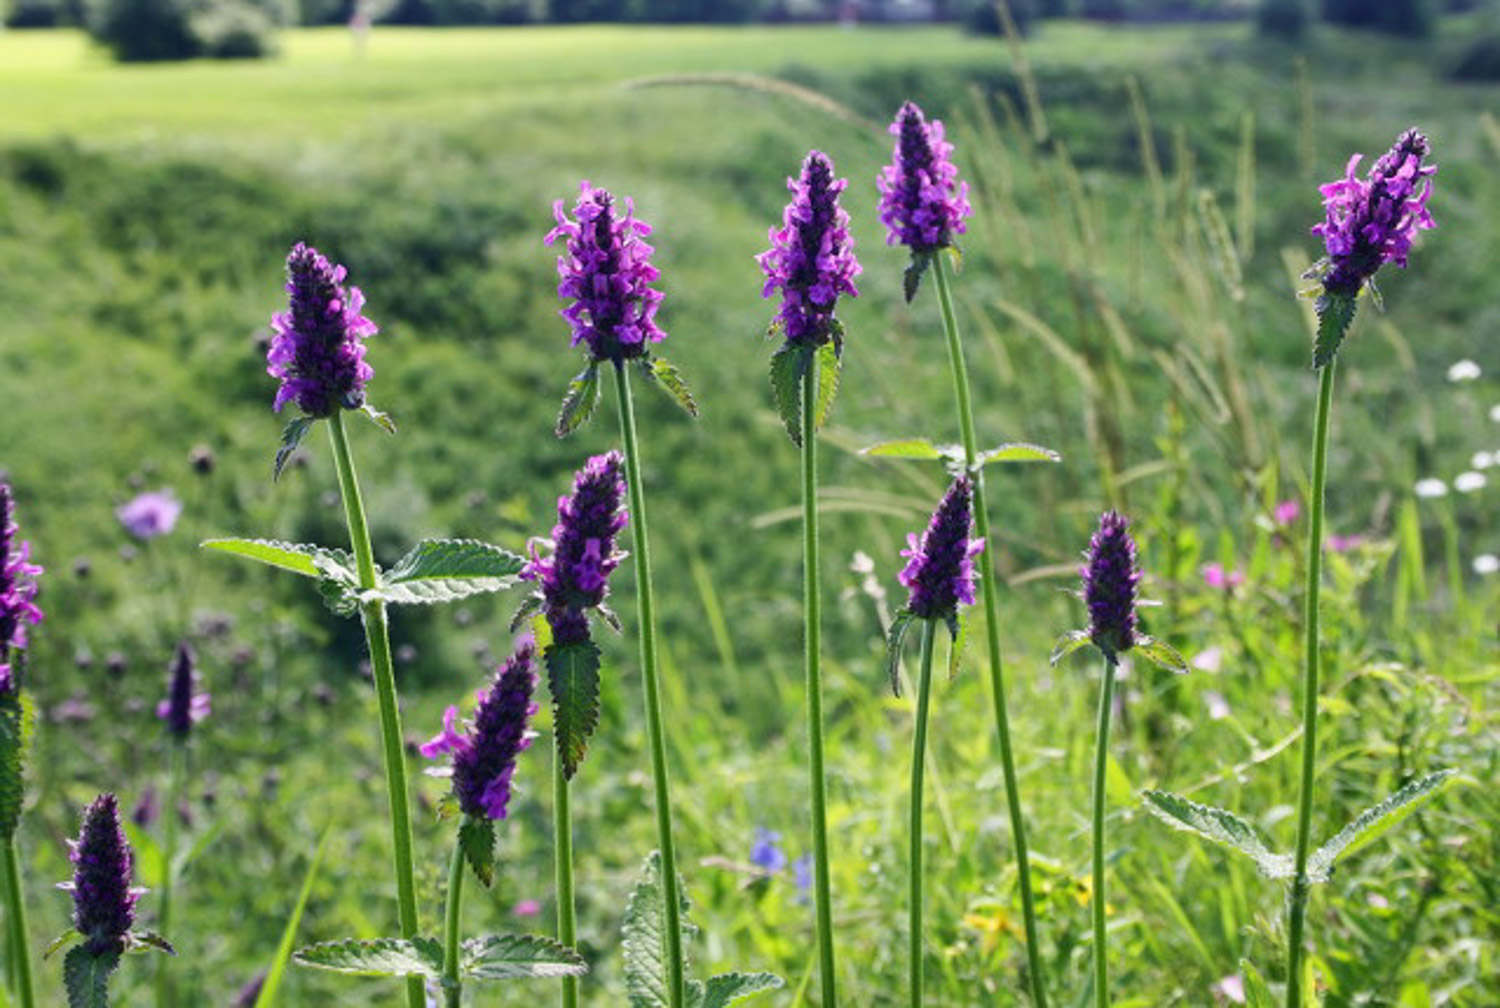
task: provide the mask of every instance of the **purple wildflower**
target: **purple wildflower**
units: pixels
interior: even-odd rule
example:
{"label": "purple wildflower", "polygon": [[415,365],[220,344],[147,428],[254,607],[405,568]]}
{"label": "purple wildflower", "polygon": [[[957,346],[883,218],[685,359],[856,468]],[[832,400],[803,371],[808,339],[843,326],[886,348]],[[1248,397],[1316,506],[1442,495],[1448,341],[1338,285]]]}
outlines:
{"label": "purple wildflower", "polygon": [[1436,226],[1427,208],[1436,166],[1421,163],[1431,150],[1427,139],[1415,129],[1408,129],[1362,180],[1354,174],[1363,155],[1354,154],[1347,164],[1345,178],[1320,186],[1327,214],[1325,221],[1313,227],[1311,232],[1323,236],[1328,256],[1328,269],[1322,276],[1323,288],[1330,293],[1353,295],[1387,261],[1404,268],[1416,232]]}
{"label": "purple wildflower", "polygon": [[12,652],[25,649],[28,642],[26,625],[39,623],[43,618],[43,613],[34,602],[37,592],[36,576],[43,572],[43,568],[29,562],[30,542],[16,540],[17,525],[14,520],[14,503],[11,489],[8,484],[0,482],[0,695],[10,694],[19,686],[11,665]]}
{"label": "purple wildflower", "polygon": [[608,593],[607,578],[626,555],[614,549],[614,539],[627,523],[628,513],[622,502],[626,490],[623,472],[624,458],[617,450],[590,458],[576,475],[571,495],[558,498],[558,522],[552,531],[553,551],[543,558],[533,546],[532,558],[520,574],[523,579],[539,581],[546,614],[556,643],[562,645],[588,640],[588,627],[583,610],[602,604]]}
{"label": "purple wildflower", "polygon": [[267,356],[269,374],[281,380],[272,408],[278,412],[293,399],[307,417],[329,417],[337,408],[358,409],[364,404],[364,389],[374,371],[364,360],[364,338],[377,333],[376,325],[360,313],[365,299],[359,287],[344,287],[345,267],[332,264],[314,248],[300,242],[291,250],[286,262],[288,280],[284,289],[290,296],[289,310],[272,316],[273,337]]}
{"label": "purple wildflower", "polygon": [[909,100],[902,106],[888,131],[897,137],[893,164],[883,167],[877,180],[881,194],[879,214],[887,229],[887,243],[905,245],[915,253],[928,253],[952,245],[954,236],[965,232],[965,219],[973,212],[967,198],[967,183],[957,183],[957,168],[949,159],[954,147],[944,139],[943,124],[938,120],[926,121],[920,108]]}
{"label": "purple wildflower", "polygon": [[953,482],[932,517],[927,529],[920,539],[913,533],[908,536],[908,547],[900,554],[910,559],[899,575],[900,582],[911,590],[907,608],[919,618],[948,620],[955,616],[960,603],[968,605],[975,603],[974,587],[976,575],[973,558],[984,550],[984,539],[970,539],[972,520],[972,486],[968,477],[960,477]]}
{"label": "purple wildflower", "polygon": [[169,732],[179,740],[186,740],[193,726],[211,713],[211,694],[193,692],[198,678],[196,670],[196,656],[190,645],[184,640],[178,644],[170,668],[168,697],[157,704],[156,715],[165,721]]}
{"label": "purple wildflower", "polygon": [[785,868],[788,862],[785,854],[780,847],[781,833],[758,826],[755,832],[755,839],[751,847],[750,858],[751,863],[772,874],[778,873]]}
{"label": "purple wildflower", "polygon": [[70,859],[75,866],[73,881],[62,885],[72,891],[75,905],[74,926],[87,942],[89,950],[96,954],[123,950],[134,919],[134,907],[141,890],[131,889],[133,857],[120,823],[117,802],[114,794],[104,793],[87,808],[79,838],[70,842]]}
{"label": "purple wildflower", "polygon": [[798,857],[792,864],[796,886],[803,899],[810,890],[813,882],[813,859],[811,854],[807,853]]}
{"label": "purple wildflower", "polygon": [[649,343],[662,341],[666,335],[657,325],[654,318],[664,294],[648,286],[659,277],[659,272],[649,261],[654,248],[643,240],[653,228],[633,216],[633,203],[627,196],[624,216],[619,216],[613,195],[584,181],[573,213],[577,220],[568,219],[562,199],[553,204],[557,225],[544,238],[549,246],[560,237],[567,239],[556,266],[561,280],[557,289],[559,297],[573,302],[559,312],[572,326],[572,345],[586,342],[592,361],[620,361],[645,355]]}
{"label": "purple wildflower", "polygon": [[516,759],[531,744],[532,736],[527,729],[528,719],[539,707],[531,699],[536,679],[534,671],[535,645],[529,638],[523,639],[498,671],[492,686],[477,694],[478,705],[466,735],[457,731],[458,707],[450,706],[445,710],[443,730],[419,750],[424,757],[435,758],[445,753],[452,753],[452,788],[463,814],[476,818],[502,819],[506,817]]}
{"label": "purple wildflower", "polygon": [[183,510],[183,505],[169,489],[142,493],[116,509],[116,516],[128,533],[139,539],[146,540],[171,532]]}
{"label": "purple wildflower", "polygon": [[849,231],[849,217],[837,199],[847,186],[847,180],[835,178],[832,160],[815,149],[806,156],[799,177],[787,179],[787,187],[794,195],[784,211],[782,227],[769,229],[771,248],[756,258],[767,277],[762,295],[769,298],[778,287],[784,293],[778,317],[788,344],[817,346],[826,343],[835,333],[834,306],[840,294],[859,295],[853,279],[861,273]]}
{"label": "purple wildflower", "polygon": [[1128,531],[1129,520],[1113,510],[1101,516],[1099,527],[1091,540],[1084,567],[1080,571],[1083,580],[1084,598],[1090,617],[1089,634],[1094,644],[1110,658],[1131,648],[1136,642],[1136,588],[1141,575],[1137,566],[1136,547]]}
{"label": "purple wildflower", "polygon": [[1227,569],[1221,564],[1216,562],[1204,565],[1200,570],[1205,584],[1212,588],[1228,592],[1244,584],[1246,575],[1239,569]]}

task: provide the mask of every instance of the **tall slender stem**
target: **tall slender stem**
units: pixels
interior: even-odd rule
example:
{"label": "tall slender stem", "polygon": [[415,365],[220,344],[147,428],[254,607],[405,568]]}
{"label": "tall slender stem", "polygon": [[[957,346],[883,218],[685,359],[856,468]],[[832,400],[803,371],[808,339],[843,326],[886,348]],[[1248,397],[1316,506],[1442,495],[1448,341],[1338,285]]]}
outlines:
{"label": "tall slender stem", "polygon": [[1306,870],[1310,847],[1312,798],[1316,761],[1316,733],[1319,684],[1319,602],[1328,438],[1335,367],[1335,361],[1331,360],[1322,370],[1315,422],[1313,469],[1307,551],[1304,623],[1305,627],[1304,675],[1302,705],[1303,730],[1301,771],[1298,802],[1295,864],[1288,911],[1287,1008],[1302,1008],[1301,977],[1305,915],[1309,889]]}
{"label": "tall slender stem", "polygon": [[817,492],[818,485],[815,419],[817,388],[817,354],[809,354],[803,379],[801,409],[802,495],[803,499],[804,651],[809,759],[808,763],[814,855],[814,896],[822,1008],[836,1008],[837,1002],[826,813],[826,788],[824,764],[822,690],[820,661],[821,601]]}
{"label": "tall slender stem", "polygon": [[684,968],[681,942],[680,901],[673,834],[657,659],[656,638],[647,523],[640,473],[638,442],[628,374],[622,360],[614,364],[621,430],[624,444],[637,591],[641,662],[661,861],[667,950],[669,1008],[684,1008]]}
{"label": "tall slender stem", "polygon": [[922,931],[923,909],[923,788],[926,740],[929,709],[936,619],[926,619],[924,623],[911,765],[909,827],[909,976],[910,1006],[919,1008],[923,1002],[923,950]]}
{"label": "tall slender stem", "polygon": [[463,845],[456,841],[450,866],[445,915],[444,964],[442,985],[445,992],[445,1008],[460,1008],[462,987],[458,972],[460,945],[459,931],[464,867]]}
{"label": "tall slender stem", "polygon": [[1091,910],[1093,933],[1093,951],[1095,1002],[1097,1008],[1107,1008],[1108,998],[1105,879],[1104,874],[1104,827],[1105,781],[1116,664],[1113,654],[1106,654],[1097,720],[1095,760],[1092,787],[1092,887]]}
{"label": "tall slender stem", "polygon": [[30,953],[20,869],[15,838],[13,834],[4,844],[4,877],[9,957],[16,996],[22,1008],[32,1008],[35,1002],[30,962]]}
{"label": "tall slender stem", "polygon": [[[400,928],[404,938],[415,938],[419,929],[412,857],[412,842],[405,758],[384,601],[374,599],[360,605],[377,697],[387,783]],[[377,587],[368,526],[357,478],[340,411],[335,411],[328,419],[335,460],[359,584],[364,591]],[[423,1008],[426,1002],[421,978],[412,976],[405,981],[408,1008]]]}
{"label": "tall slender stem", "polygon": [[[575,907],[569,782],[565,774],[561,753],[556,753],[554,759],[554,816],[555,876],[558,941],[569,948],[576,948],[576,912]],[[578,979],[573,976],[563,976],[562,981],[562,1008],[578,1008]]]}
{"label": "tall slender stem", "polygon": [[[991,692],[1021,897],[1030,990],[1034,1008],[1046,1008],[1045,980],[1041,965],[1037,924],[1029,867],[1029,855],[1013,753],[1005,692],[998,612],[998,592],[995,580],[992,543],[984,561],[979,566],[982,598],[984,607]],[[967,370],[942,253],[938,254],[933,264],[952,371],[966,464],[974,470],[978,451]],[[977,534],[990,544],[990,527],[985,495],[983,470],[972,472],[974,510]]]}
{"label": "tall slender stem", "polygon": [[[160,887],[158,924],[161,935],[171,935],[171,916],[175,883],[175,868],[179,813],[178,809],[186,759],[186,740],[173,737],[170,742],[168,781],[163,809],[164,836],[162,882]],[[166,957],[159,957],[156,974],[157,1000],[158,1008],[171,1008],[175,1003],[175,992]]]}

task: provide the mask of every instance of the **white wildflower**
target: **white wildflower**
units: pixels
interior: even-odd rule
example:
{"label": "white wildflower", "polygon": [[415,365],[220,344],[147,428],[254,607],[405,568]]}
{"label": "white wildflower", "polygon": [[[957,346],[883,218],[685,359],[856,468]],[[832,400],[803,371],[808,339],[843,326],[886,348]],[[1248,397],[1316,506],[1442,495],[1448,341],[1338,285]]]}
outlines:
{"label": "white wildflower", "polygon": [[1454,478],[1453,487],[1460,493],[1472,493],[1485,487],[1487,482],[1486,477],[1481,472],[1467,471]]}
{"label": "white wildflower", "polygon": [[1481,554],[1472,560],[1472,567],[1475,573],[1482,576],[1494,574],[1500,571],[1500,558],[1493,554]]}
{"label": "white wildflower", "polygon": [[1417,482],[1414,487],[1414,491],[1419,498],[1437,498],[1445,496],[1448,492],[1448,487],[1441,479],[1433,478],[1425,478]]}
{"label": "white wildflower", "polygon": [[1467,358],[1456,362],[1450,366],[1447,372],[1447,379],[1451,382],[1473,381],[1481,377],[1481,369],[1477,363]]}

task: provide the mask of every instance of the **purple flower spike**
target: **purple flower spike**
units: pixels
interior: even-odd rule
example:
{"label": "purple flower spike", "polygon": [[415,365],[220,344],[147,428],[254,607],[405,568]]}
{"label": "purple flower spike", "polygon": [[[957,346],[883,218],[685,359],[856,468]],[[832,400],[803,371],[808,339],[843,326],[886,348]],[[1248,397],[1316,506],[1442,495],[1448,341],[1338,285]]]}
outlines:
{"label": "purple flower spike", "polygon": [[553,631],[554,640],[559,646],[589,639],[584,610],[603,604],[608,592],[607,579],[626,554],[615,551],[614,540],[629,519],[623,500],[626,489],[622,456],[617,450],[590,458],[576,475],[572,493],[558,499],[559,519],[552,532],[553,552],[544,558],[533,546],[532,557],[519,576],[540,582],[545,614]]}
{"label": "purple flower spike", "polygon": [[847,180],[835,178],[832,160],[815,149],[806,156],[799,177],[786,180],[793,197],[784,212],[782,227],[769,230],[771,248],[756,258],[767,277],[762,295],[769,298],[776,289],[782,290],[782,305],[777,318],[788,344],[820,346],[835,336],[834,306],[840,294],[859,295],[853,280],[861,273],[849,231],[849,216],[839,203],[839,195],[847,186]]}
{"label": "purple flower spike", "polygon": [[905,102],[888,131],[897,137],[893,164],[882,168],[878,181],[881,197],[878,214],[887,228],[887,244],[903,244],[919,255],[952,245],[954,236],[965,232],[965,220],[973,212],[967,198],[967,184],[957,182],[957,168],[949,159],[954,147],[945,140],[941,120],[926,121],[920,108],[912,102]]}
{"label": "purple flower spike", "polygon": [[17,676],[11,669],[11,652],[24,650],[28,642],[26,626],[40,623],[44,615],[34,602],[38,588],[35,577],[43,572],[43,568],[29,562],[30,542],[16,540],[17,525],[14,520],[14,503],[11,487],[0,481],[0,695],[10,694],[18,688]]}
{"label": "purple flower spike", "polygon": [[531,743],[533,735],[527,730],[528,720],[539,708],[531,699],[536,680],[533,669],[536,655],[534,643],[526,637],[499,670],[490,688],[477,694],[478,703],[471,726],[465,735],[457,730],[457,708],[450,706],[445,710],[443,731],[419,749],[423,756],[434,759],[445,753],[452,753],[452,788],[463,814],[476,818],[501,819],[506,817],[516,759]]}
{"label": "purple flower spike", "polygon": [[557,225],[544,237],[547,245],[565,237],[563,254],[558,257],[559,297],[572,302],[559,312],[572,326],[572,345],[587,344],[592,361],[621,361],[646,355],[649,343],[662,341],[666,335],[657,325],[654,318],[664,294],[648,286],[659,277],[659,271],[649,262],[654,248],[643,240],[652,230],[649,225],[633,216],[633,201],[624,199],[625,214],[620,217],[614,197],[606,190],[593,187],[585,180],[573,212],[576,219],[568,219],[562,199],[553,204]]}
{"label": "purple flower spike", "polygon": [[73,881],[62,886],[72,890],[75,905],[74,926],[86,941],[90,951],[96,954],[123,951],[134,917],[134,907],[141,891],[131,888],[133,857],[120,823],[117,802],[114,794],[104,793],[87,808],[79,838],[70,842],[70,859],[75,866]]}
{"label": "purple flower spike", "polygon": [[1135,545],[1128,531],[1129,520],[1124,516],[1110,510],[1101,517],[1099,527],[1093,536],[1086,557],[1086,566],[1079,571],[1083,579],[1084,599],[1090,615],[1089,635],[1094,644],[1110,658],[1131,648],[1136,642],[1136,589],[1141,575],[1138,569]]}
{"label": "purple flower spike", "polygon": [[183,505],[170,490],[143,492],[116,510],[116,516],[128,533],[140,539],[146,540],[171,532],[181,514]]}
{"label": "purple flower spike", "polygon": [[927,529],[920,539],[913,533],[908,536],[908,548],[900,554],[910,559],[899,575],[900,582],[910,589],[908,608],[917,618],[952,620],[960,604],[970,605],[975,602],[974,588],[976,577],[974,559],[984,548],[984,539],[970,539],[972,520],[972,486],[968,477],[960,477],[953,482],[932,517]]}
{"label": "purple flower spike", "polygon": [[377,333],[376,325],[360,313],[365,299],[359,287],[344,287],[345,267],[333,264],[310,246],[300,243],[291,250],[286,262],[288,280],[285,288],[290,297],[289,310],[272,316],[273,339],[268,352],[268,373],[281,381],[273,406],[277,413],[291,400],[309,417],[326,418],[339,408],[360,409],[365,402],[364,390],[374,371],[364,360],[364,338]]}
{"label": "purple flower spike", "polygon": [[196,670],[196,657],[190,645],[184,640],[178,644],[170,669],[168,697],[157,704],[156,715],[165,721],[169,732],[179,740],[186,740],[193,726],[211,713],[211,694],[193,692],[198,678]]}
{"label": "purple flower spike", "polygon": [[1323,236],[1329,263],[1322,277],[1324,289],[1331,294],[1353,295],[1388,261],[1404,268],[1416,232],[1436,227],[1427,205],[1433,187],[1430,179],[1438,167],[1422,163],[1431,151],[1426,137],[1414,129],[1408,129],[1362,180],[1355,173],[1363,155],[1353,155],[1347,164],[1345,178],[1320,186],[1327,214],[1325,221],[1311,228],[1313,233]]}

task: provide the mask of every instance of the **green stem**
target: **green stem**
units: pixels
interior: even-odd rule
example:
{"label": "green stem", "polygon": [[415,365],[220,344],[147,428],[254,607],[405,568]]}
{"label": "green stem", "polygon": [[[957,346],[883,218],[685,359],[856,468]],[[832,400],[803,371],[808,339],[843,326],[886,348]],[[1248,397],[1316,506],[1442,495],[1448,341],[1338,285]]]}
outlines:
{"label": "green stem", "polygon": [[1294,872],[1288,910],[1287,1007],[1302,1008],[1301,977],[1305,915],[1310,885],[1306,876],[1311,834],[1312,795],[1316,761],[1316,730],[1319,683],[1319,601],[1328,440],[1335,362],[1331,361],[1322,369],[1315,423],[1313,469],[1306,569],[1304,678],[1302,704],[1303,729],[1301,770],[1297,816],[1297,833]]}
{"label": "green stem", "polygon": [[934,642],[937,620],[929,619],[924,621],[911,767],[909,825],[909,974],[910,1006],[920,1008],[923,1001],[923,953],[922,930],[923,908],[923,790],[926,741],[931,687]]}
{"label": "green stem", "polygon": [[1114,687],[1116,660],[1112,654],[1106,654],[1103,684],[1101,690],[1096,735],[1096,749],[1092,788],[1092,888],[1091,911],[1093,932],[1095,1005],[1099,1008],[1108,1008],[1107,946],[1105,917],[1104,834],[1105,778]]}
{"label": "green stem", "polygon": [[[158,926],[163,937],[171,934],[171,917],[175,879],[175,866],[178,835],[179,805],[186,758],[186,741],[174,737],[169,742],[170,747],[168,781],[163,808],[164,832],[162,882],[160,888]],[[158,957],[156,974],[157,1002],[159,1008],[171,1008],[175,1003],[175,993],[166,957]]]}
{"label": "green stem", "polygon": [[[561,753],[556,753],[554,763],[554,802],[555,876],[558,940],[570,948],[576,948],[576,912],[575,907],[569,782],[565,774]],[[573,976],[563,976],[562,981],[562,1008],[578,1008],[578,979]]]}
{"label": "green stem", "polygon": [[809,759],[808,763],[814,855],[814,894],[822,1008],[837,1008],[826,812],[826,788],[824,762],[822,692],[820,657],[820,573],[817,501],[818,485],[815,418],[817,391],[817,354],[809,353],[803,379],[801,409],[801,428],[804,555],[804,651]]}
{"label": "green stem", "polygon": [[463,843],[456,841],[450,866],[445,917],[445,953],[442,985],[445,992],[445,1001],[447,1008],[460,1008],[462,987],[459,976],[460,928],[460,916],[464,867]]}
{"label": "green stem", "polygon": [[24,899],[21,886],[21,873],[15,838],[13,834],[4,845],[4,877],[8,941],[11,950],[10,959],[16,995],[22,1008],[33,1008],[34,1000]]}
{"label": "green stem", "polygon": [[[986,505],[983,470],[972,472],[974,510],[977,534],[987,542],[986,560],[978,565],[985,618],[991,689],[1010,823],[1017,864],[1030,988],[1034,1008],[1047,1008],[1044,977],[1041,966],[1037,924],[1029,866],[1029,856],[1014,759],[1005,692],[998,612],[998,594],[994,570],[994,548]],[[933,266],[953,376],[966,463],[974,471],[978,451],[967,370],[942,253],[934,258]]]}
{"label": "green stem", "polygon": [[[412,840],[405,758],[384,602],[376,598],[360,605],[377,698],[384,754],[401,934],[406,939],[417,937],[418,921],[412,854]],[[328,419],[331,439],[360,589],[368,591],[377,585],[369,531],[357,478],[340,411],[336,410]],[[423,1008],[426,1002],[421,977],[406,978],[408,1008]]]}
{"label": "green stem", "polygon": [[624,444],[637,591],[641,665],[654,787],[655,806],[661,862],[666,932],[669,1008],[684,1008],[684,976],[679,895],[662,716],[647,524],[639,461],[639,449],[630,387],[624,361],[614,362],[620,422]]}

